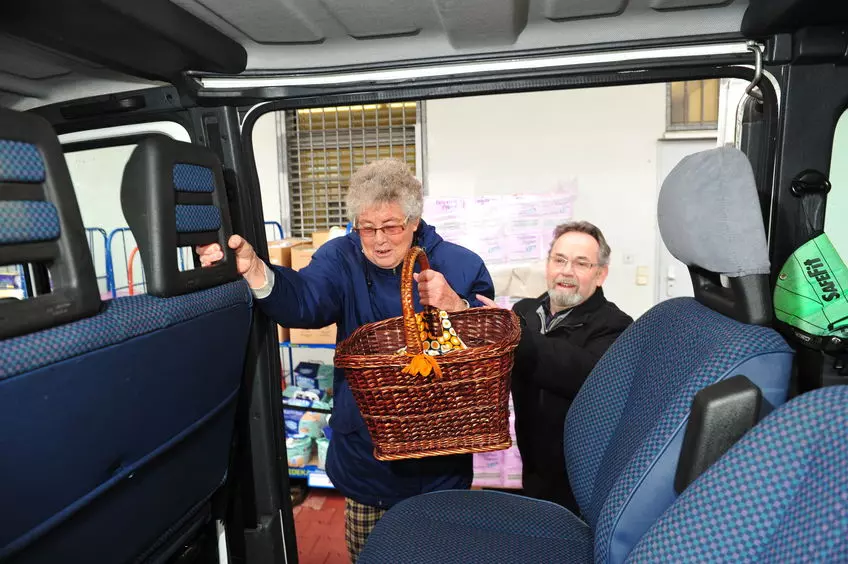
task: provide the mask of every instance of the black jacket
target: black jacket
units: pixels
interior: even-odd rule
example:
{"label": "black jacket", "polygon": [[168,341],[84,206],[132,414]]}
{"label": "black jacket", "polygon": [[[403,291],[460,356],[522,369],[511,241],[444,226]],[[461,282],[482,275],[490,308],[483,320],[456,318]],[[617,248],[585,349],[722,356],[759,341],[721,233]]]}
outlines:
{"label": "black jacket", "polygon": [[565,472],[565,461],[563,453],[563,431],[566,414],[577,393],[596,363],[614,341],[632,322],[632,318],[606,299],[599,287],[588,300],[571,309],[565,317],[550,324],[551,330],[543,335],[542,326],[548,316],[548,294],[535,299],[524,299],[515,304],[513,309],[522,319],[522,336],[516,351],[512,380],[513,395],[516,415],[516,438],[523,462],[524,490],[527,495],[553,501],[574,509],[574,502]]}

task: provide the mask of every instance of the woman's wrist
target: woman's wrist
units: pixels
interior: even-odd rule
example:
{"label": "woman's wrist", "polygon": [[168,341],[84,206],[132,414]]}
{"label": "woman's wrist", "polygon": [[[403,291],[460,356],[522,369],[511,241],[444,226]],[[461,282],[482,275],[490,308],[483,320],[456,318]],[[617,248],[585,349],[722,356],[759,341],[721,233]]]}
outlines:
{"label": "woman's wrist", "polygon": [[268,284],[268,278],[265,264],[262,260],[257,258],[256,263],[245,273],[244,277],[247,281],[250,288],[255,290],[263,288]]}

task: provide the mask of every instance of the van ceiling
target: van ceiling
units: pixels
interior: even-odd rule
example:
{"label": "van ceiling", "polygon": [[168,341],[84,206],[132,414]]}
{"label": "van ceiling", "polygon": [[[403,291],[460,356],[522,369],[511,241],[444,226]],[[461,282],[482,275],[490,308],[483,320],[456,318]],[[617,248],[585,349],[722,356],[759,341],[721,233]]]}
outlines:
{"label": "van ceiling", "polygon": [[226,75],[307,72],[408,64],[413,62],[538,52],[564,48],[739,35],[748,0],[239,0],[61,0],[30,0],[8,4],[0,16],[0,104],[23,108],[104,93],[125,91],[178,80],[188,71]]}
{"label": "van ceiling", "polygon": [[402,61],[585,45],[738,32],[747,1],[720,0],[324,0],[308,2],[293,0],[172,0],[177,4],[244,45],[248,53],[248,70],[270,70],[381,64]]}
{"label": "van ceiling", "polygon": [[186,74],[234,76],[370,69],[414,64],[466,60],[487,56],[514,57],[566,49],[594,48],[743,37],[760,37],[814,25],[848,24],[848,3],[841,0],[226,0],[31,0],[1,3],[0,10],[0,104],[24,109],[51,103],[186,80]]}
{"label": "van ceiling", "polygon": [[511,53],[581,46],[738,33],[747,0],[240,0],[61,0],[30,0],[11,4],[0,17],[0,105],[29,107],[103,93],[126,91],[157,83],[177,80],[186,70],[234,75],[267,71],[299,72],[406,63],[416,61]]}

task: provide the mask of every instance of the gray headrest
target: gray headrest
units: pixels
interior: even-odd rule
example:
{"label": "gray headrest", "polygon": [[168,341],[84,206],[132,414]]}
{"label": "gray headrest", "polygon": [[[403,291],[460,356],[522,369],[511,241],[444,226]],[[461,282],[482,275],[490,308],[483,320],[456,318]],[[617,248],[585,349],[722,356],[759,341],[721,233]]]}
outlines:
{"label": "gray headrest", "polygon": [[687,156],[671,172],[662,185],[658,205],[658,224],[663,241],[673,256],[688,266],[732,277],[737,277],[755,274],[770,274],[770,264],[763,220],[751,165],[745,154],[733,147],[721,147]]}

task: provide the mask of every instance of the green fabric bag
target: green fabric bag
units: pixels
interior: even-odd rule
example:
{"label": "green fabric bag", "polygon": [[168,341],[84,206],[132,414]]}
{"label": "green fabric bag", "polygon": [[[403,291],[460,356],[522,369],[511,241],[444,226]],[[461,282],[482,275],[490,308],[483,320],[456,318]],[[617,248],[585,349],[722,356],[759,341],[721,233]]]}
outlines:
{"label": "green fabric bag", "polygon": [[845,291],[848,286],[848,269],[835,249],[826,234],[822,233],[798,248],[786,262],[779,274],[774,294],[774,305],[776,318],[788,327],[799,340],[809,346],[829,351],[843,350],[848,340],[848,296]]}

